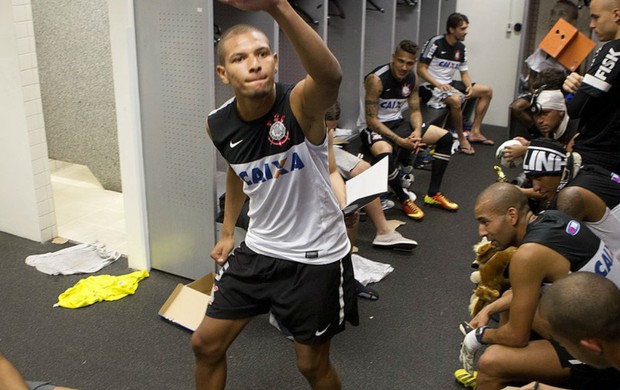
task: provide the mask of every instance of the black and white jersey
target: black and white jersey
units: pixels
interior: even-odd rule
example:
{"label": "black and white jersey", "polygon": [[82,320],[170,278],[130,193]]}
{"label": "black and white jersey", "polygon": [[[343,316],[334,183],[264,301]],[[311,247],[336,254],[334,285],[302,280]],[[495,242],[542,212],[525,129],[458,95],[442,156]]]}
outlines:
{"label": "black and white jersey", "polygon": [[250,200],[248,215],[250,220],[245,242],[250,249],[263,255],[310,264],[325,264],[337,261],[345,257],[350,248],[342,213],[331,187],[328,164],[328,138],[320,145],[315,145],[307,140],[290,107],[290,94],[293,87],[277,83],[276,88],[276,100],[273,107],[265,116],[250,122],[243,121],[239,116],[234,97],[208,116],[208,123],[215,146],[243,182],[243,190]]}
{"label": "black and white jersey", "polygon": [[[400,81],[393,77],[389,63],[376,68],[369,73],[366,77],[375,74],[382,82],[383,90],[379,98],[378,120],[383,123],[402,119],[402,112],[407,106],[407,101],[412,93],[418,93],[414,90],[416,82],[416,76],[414,72],[411,72]],[[364,96],[362,96],[362,108],[357,124],[359,128],[366,128],[366,123],[364,101]]]}
{"label": "black and white jersey", "polygon": [[[438,35],[427,41],[424,46],[419,61],[428,65],[428,71],[436,81],[442,84],[448,84],[453,81],[454,73],[458,70],[462,72],[468,71],[466,52],[466,48],[464,44],[459,41],[453,46],[448,43],[444,35]],[[429,84],[427,81],[422,84]]]}
{"label": "black and white jersey", "polygon": [[567,259],[570,263],[570,272],[584,271],[596,273],[609,279],[620,287],[620,263],[602,240],[598,237],[584,224],[557,210],[548,210],[543,212],[532,222],[528,225],[523,244],[530,243],[536,243],[547,247],[555,251]]}
{"label": "black and white jersey", "polygon": [[[581,118],[580,134],[575,143],[574,150],[578,152],[591,152],[594,156],[598,151],[603,152],[620,154],[620,39],[616,39],[603,45],[596,53],[591,66],[584,77],[582,82],[573,99],[566,104],[571,118]],[[605,167],[614,171],[615,167]]]}

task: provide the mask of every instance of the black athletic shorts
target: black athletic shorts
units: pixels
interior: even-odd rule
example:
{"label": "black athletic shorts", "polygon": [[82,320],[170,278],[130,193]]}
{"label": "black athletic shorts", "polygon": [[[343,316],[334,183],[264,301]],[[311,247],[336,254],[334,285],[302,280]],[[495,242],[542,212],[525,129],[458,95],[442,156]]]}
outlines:
{"label": "black athletic shorts", "polygon": [[358,325],[357,297],[350,254],[339,261],[324,265],[312,265],[260,255],[254,252],[243,243],[227,258],[229,259],[216,276],[212,294],[212,300],[207,309],[207,316],[219,319],[236,319],[247,318],[271,312],[281,325],[291,333],[298,343],[314,345],[325,343],[338,333],[345,329],[345,320],[354,325]]}
{"label": "black athletic shorts", "polygon": [[600,166],[613,172],[620,173],[620,154],[616,151],[611,151],[595,150],[591,149],[583,150],[579,143],[580,139],[577,137],[574,145],[573,150],[581,155],[583,165],[595,165]]}
{"label": "black athletic shorts", "polygon": [[620,202],[620,176],[604,168],[594,165],[585,165],[580,170],[576,177],[568,183],[566,187],[575,186],[583,188],[592,192],[600,197],[606,204],[609,209],[614,209]]}
{"label": "black athletic shorts", "polygon": [[[379,141],[384,141],[390,143],[395,148],[399,147],[390,139],[384,137],[380,134],[371,130],[370,128],[365,128],[360,133],[360,138],[362,143],[365,147],[370,148],[375,143]],[[413,131],[409,122],[399,118],[398,120],[383,122],[383,124],[392,130],[397,136],[404,138],[410,136]],[[422,134],[423,136],[428,128],[426,123],[422,123]]]}
{"label": "black athletic shorts", "polygon": [[620,372],[614,368],[602,369],[598,369],[574,359],[567,350],[554,340],[549,340],[554,348],[560,360],[561,366],[567,368],[571,368],[570,388],[576,390],[616,390],[620,389]]}
{"label": "black athletic shorts", "polygon": [[[390,139],[384,137],[380,134],[371,130],[369,127],[360,132],[360,139],[363,146],[369,150],[374,143],[381,141],[389,142],[393,149],[393,155],[396,156],[396,160],[400,161],[407,165],[413,164],[409,161],[415,156],[405,152],[406,149],[402,149]],[[409,136],[413,131],[409,122],[402,119],[384,122],[382,123],[392,130],[397,136],[404,138]],[[428,127],[425,122],[422,126],[422,136],[427,131]]]}

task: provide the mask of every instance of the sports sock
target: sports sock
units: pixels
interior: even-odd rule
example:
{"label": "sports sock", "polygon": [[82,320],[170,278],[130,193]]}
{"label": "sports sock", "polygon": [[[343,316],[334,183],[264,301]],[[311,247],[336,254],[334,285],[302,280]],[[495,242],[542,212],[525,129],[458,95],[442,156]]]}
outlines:
{"label": "sports sock", "polygon": [[449,163],[453,140],[451,134],[448,132],[435,143],[435,153],[433,154],[432,161],[431,177],[429,185],[428,194],[429,196],[433,196],[440,192],[440,189],[444,174]]}
{"label": "sports sock", "polygon": [[381,153],[376,156],[377,162],[386,156],[388,157],[388,184],[394,192],[401,203],[410,198],[403,190],[400,182],[399,171],[396,166],[394,157],[392,153]]}

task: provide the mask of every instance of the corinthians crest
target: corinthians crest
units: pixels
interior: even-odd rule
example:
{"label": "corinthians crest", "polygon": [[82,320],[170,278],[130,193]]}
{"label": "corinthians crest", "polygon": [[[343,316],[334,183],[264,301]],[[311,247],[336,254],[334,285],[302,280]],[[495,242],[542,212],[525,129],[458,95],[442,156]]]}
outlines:
{"label": "corinthians crest", "polygon": [[406,83],[402,85],[401,93],[403,97],[408,97],[411,93],[411,88],[410,84]]}
{"label": "corinthians crest", "polygon": [[269,135],[268,139],[271,144],[275,145],[280,146],[287,142],[289,138],[289,134],[288,130],[283,122],[286,116],[278,114],[275,114],[273,120],[267,121],[267,126],[269,126]]}

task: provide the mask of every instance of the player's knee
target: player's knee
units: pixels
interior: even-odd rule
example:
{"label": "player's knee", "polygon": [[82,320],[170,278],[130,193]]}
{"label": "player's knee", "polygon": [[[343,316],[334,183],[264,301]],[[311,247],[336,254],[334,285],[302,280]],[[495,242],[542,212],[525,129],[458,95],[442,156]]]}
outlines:
{"label": "player's knee", "polygon": [[361,160],[358,163],[355,168],[359,171],[361,172],[365,171],[371,167],[371,166],[367,161]]}
{"label": "player's knee", "polygon": [[502,373],[502,358],[504,355],[498,347],[492,345],[487,347],[481,356],[480,356],[476,366],[478,372],[490,377],[500,377]]}
{"label": "player's knee", "polygon": [[453,138],[451,134],[452,133],[446,132],[435,144],[435,149],[436,153],[441,153],[439,154],[450,156],[453,143]]}
{"label": "player's knee", "polygon": [[395,156],[391,153],[381,153],[376,156],[376,160],[379,161],[385,157],[389,158],[388,159],[388,177],[393,179],[392,175],[393,176],[398,174],[398,170],[396,166],[396,161]]}
{"label": "player's knee", "polygon": [[452,108],[458,108],[460,109],[462,103],[460,97],[459,97],[455,94],[448,96],[444,101],[444,103],[448,106]]}
{"label": "player's knee", "polygon": [[492,98],[493,94],[493,88],[488,85],[484,85],[484,84],[480,86],[480,92],[482,97]]}
{"label": "player's knee", "polygon": [[297,367],[304,377],[311,379],[320,377],[326,373],[329,369],[329,359],[320,354],[304,354],[297,356]]}
{"label": "player's knee", "polygon": [[306,377],[312,377],[316,376],[319,370],[320,366],[319,360],[314,356],[302,355],[304,356],[298,356],[296,362],[298,370]]}
{"label": "player's knee", "polygon": [[525,99],[519,98],[512,102],[509,107],[512,112],[522,112],[526,111],[529,107],[530,106],[530,102],[529,101]]}
{"label": "player's knee", "polygon": [[203,360],[213,361],[217,361],[224,357],[226,352],[226,348],[223,343],[221,343],[206,335],[200,332],[194,332],[191,338],[191,345],[195,356]]}

